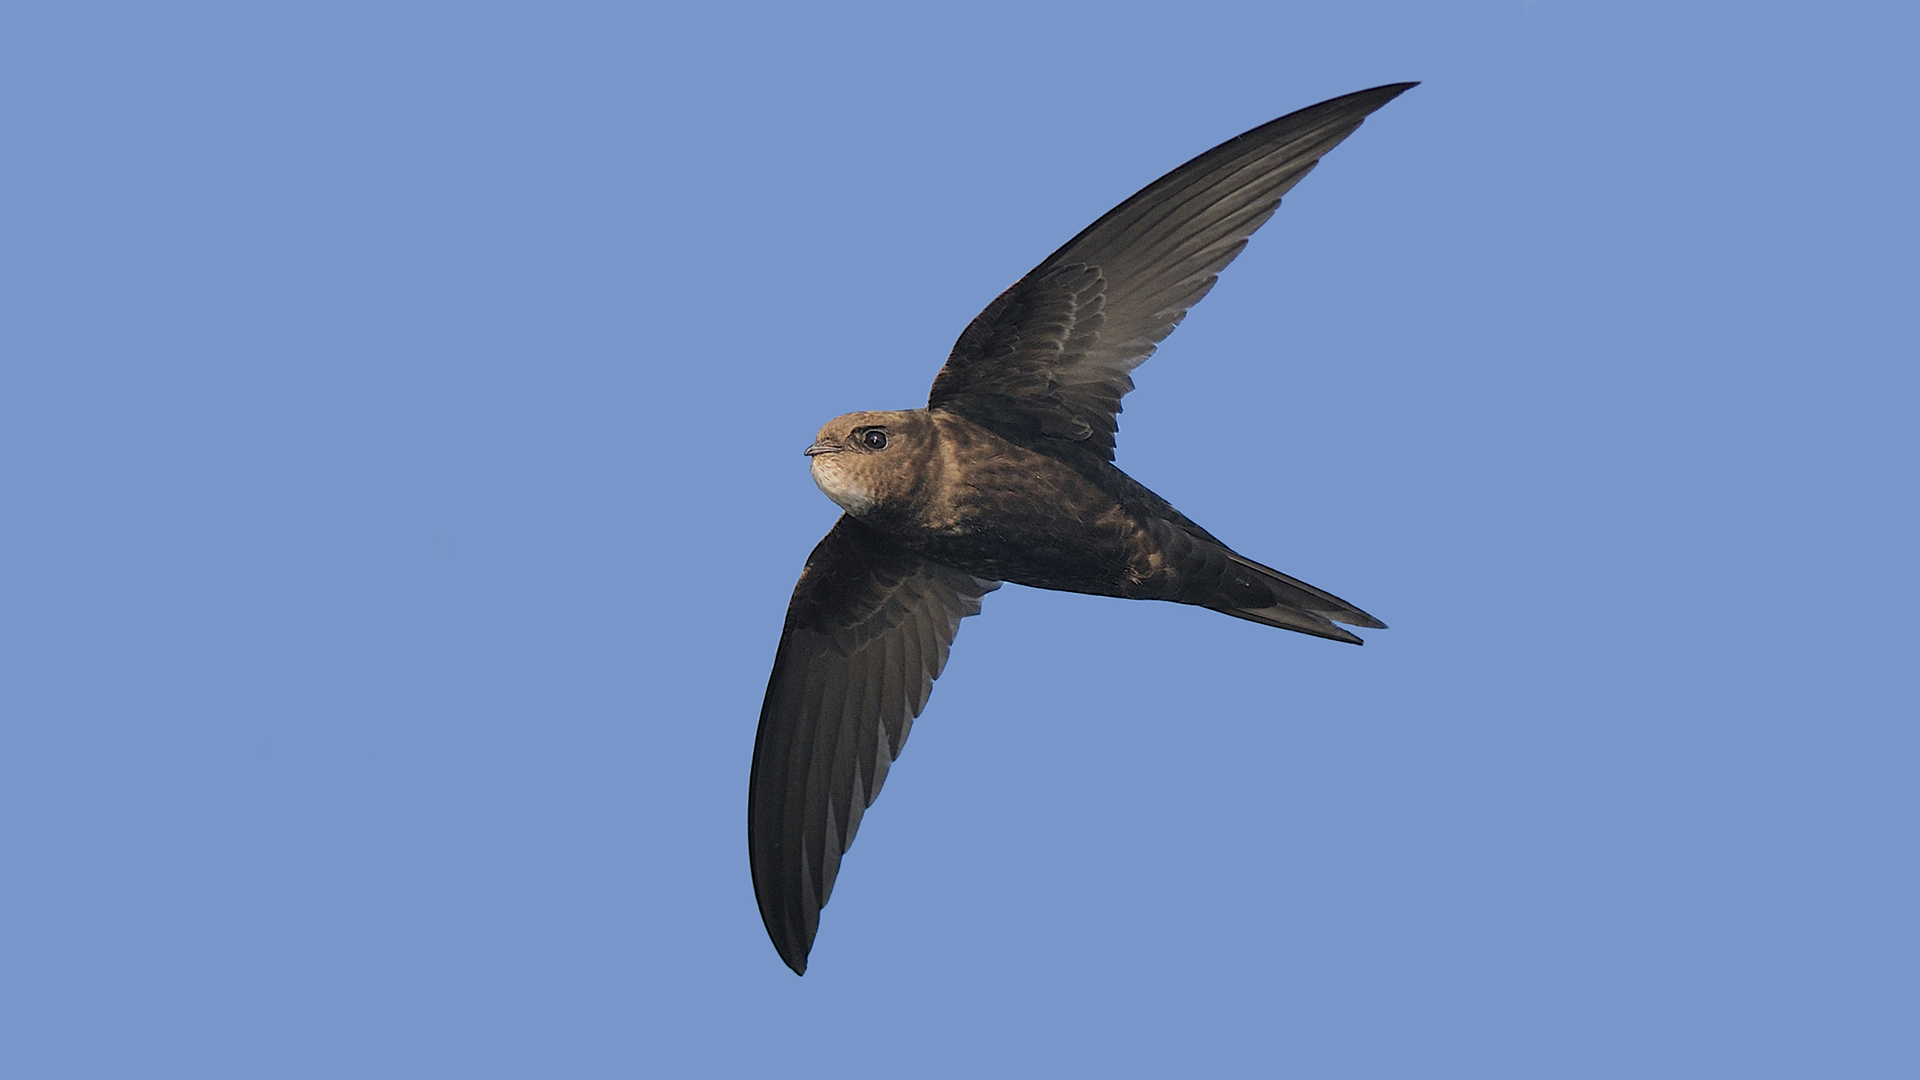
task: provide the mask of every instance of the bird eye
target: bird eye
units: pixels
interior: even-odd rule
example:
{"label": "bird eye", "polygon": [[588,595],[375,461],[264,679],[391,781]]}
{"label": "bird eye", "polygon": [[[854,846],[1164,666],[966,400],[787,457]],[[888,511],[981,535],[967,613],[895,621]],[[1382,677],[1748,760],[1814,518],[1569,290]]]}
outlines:
{"label": "bird eye", "polygon": [[883,450],[888,444],[888,438],[886,433],[879,429],[868,429],[861,437],[862,441],[866,447],[872,450]]}

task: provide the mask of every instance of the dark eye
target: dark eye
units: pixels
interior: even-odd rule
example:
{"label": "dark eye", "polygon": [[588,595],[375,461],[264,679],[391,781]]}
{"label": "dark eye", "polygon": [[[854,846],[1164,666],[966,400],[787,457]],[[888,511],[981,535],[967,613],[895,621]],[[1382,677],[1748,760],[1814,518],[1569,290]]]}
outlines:
{"label": "dark eye", "polygon": [[868,429],[862,436],[862,441],[866,447],[872,450],[880,450],[886,448],[888,441],[887,433],[878,429]]}

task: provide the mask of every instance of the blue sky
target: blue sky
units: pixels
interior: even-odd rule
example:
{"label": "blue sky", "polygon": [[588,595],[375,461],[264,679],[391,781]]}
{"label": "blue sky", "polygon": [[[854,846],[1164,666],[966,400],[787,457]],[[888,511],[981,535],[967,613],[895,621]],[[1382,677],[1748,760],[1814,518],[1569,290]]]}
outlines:
{"label": "blue sky", "polygon": [[[0,1072],[27,1077],[836,1075],[1909,1076],[1920,1070],[1915,655],[1914,15],[1905,7],[1565,3],[1526,4],[817,6],[650,10],[634,5],[47,6],[0,15],[1,354],[0,805]],[[838,412],[917,406],[958,331],[1000,289],[1137,187],[1229,135],[1339,92],[1422,79],[1324,162],[1137,378],[1120,430],[1119,464],[1245,553],[1343,595],[1392,624],[1357,650],[1185,608],[1002,588],[962,630],[951,664],[846,862],[804,980],[783,967],[762,933],[746,869],[744,795],[757,709],[793,578],[837,511],[809,482],[800,450]]]}

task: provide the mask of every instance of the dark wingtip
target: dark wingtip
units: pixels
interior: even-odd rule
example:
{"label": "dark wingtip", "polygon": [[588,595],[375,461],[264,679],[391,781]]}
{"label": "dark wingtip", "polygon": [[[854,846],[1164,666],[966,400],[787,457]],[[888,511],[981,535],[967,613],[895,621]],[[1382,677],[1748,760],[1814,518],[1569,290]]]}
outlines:
{"label": "dark wingtip", "polygon": [[[784,964],[798,976],[805,975],[814,934],[806,932],[803,920],[798,927],[781,916],[778,900],[770,905],[763,900],[761,912],[764,926],[769,940]],[[762,882],[756,875],[755,883],[756,899],[761,899]],[[796,914],[788,907],[789,915]]]}
{"label": "dark wingtip", "polygon": [[1351,93],[1332,100],[1378,98],[1369,111],[1379,108],[1409,90],[1421,84],[1417,80],[1383,85]]}
{"label": "dark wingtip", "polygon": [[768,924],[769,935],[782,961],[798,976],[804,976],[807,968],[812,941],[810,936],[804,940],[775,934],[771,923]]}

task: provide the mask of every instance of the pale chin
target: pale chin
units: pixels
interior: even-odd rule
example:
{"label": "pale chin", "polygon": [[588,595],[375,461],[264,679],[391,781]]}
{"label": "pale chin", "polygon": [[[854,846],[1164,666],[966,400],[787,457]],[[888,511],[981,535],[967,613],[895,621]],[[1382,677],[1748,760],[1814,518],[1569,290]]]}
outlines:
{"label": "pale chin", "polygon": [[820,458],[815,458],[809,471],[817,486],[831,500],[847,512],[857,517],[864,515],[873,506],[873,501],[867,493],[848,483],[839,470],[825,467],[828,463]]}

